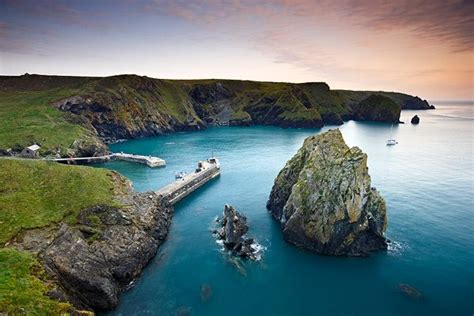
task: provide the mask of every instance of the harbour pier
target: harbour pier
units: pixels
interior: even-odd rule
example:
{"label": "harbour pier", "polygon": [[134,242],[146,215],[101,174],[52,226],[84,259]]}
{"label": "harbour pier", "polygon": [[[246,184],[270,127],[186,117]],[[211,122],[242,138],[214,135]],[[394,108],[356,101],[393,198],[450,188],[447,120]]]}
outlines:
{"label": "harbour pier", "polygon": [[54,161],[59,162],[73,162],[77,161],[94,162],[104,162],[110,160],[120,160],[124,161],[135,162],[145,164],[149,167],[161,167],[166,165],[166,161],[158,157],[150,156],[138,155],[123,153],[110,153],[112,154],[102,156],[92,157],[79,157],[57,158],[44,158],[44,160]]}
{"label": "harbour pier", "polygon": [[162,203],[172,206],[202,186],[209,181],[220,175],[220,165],[217,158],[210,158],[205,161],[199,161],[197,169],[193,173],[184,175],[185,174],[177,175],[176,177],[176,181],[156,191],[156,193],[161,197]]}

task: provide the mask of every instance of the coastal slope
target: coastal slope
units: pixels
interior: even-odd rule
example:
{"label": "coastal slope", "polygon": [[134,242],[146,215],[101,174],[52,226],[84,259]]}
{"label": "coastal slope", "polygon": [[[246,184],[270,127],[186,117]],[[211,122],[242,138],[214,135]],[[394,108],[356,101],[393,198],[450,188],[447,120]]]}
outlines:
{"label": "coastal slope", "polygon": [[119,140],[190,130],[199,130],[211,125],[271,125],[283,127],[301,127],[316,128],[331,124],[340,124],[349,119],[398,123],[401,109],[429,109],[431,105],[419,98],[399,93],[338,90],[332,90],[325,82],[295,83],[267,82],[211,79],[207,80],[166,80],[133,75],[123,75],[108,77],[74,77],[31,75],[26,74],[22,76],[0,76],[0,118],[3,123],[0,129],[0,154],[18,153],[21,149],[34,143],[41,145],[40,155],[74,156],[87,156],[100,155],[107,151],[107,143]]}
{"label": "coastal slope", "polygon": [[119,295],[141,272],[166,237],[171,220],[172,210],[163,206],[155,192],[135,193],[127,180],[115,172],[102,169],[78,166],[69,166],[51,162],[7,159],[3,158],[0,162],[0,233],[0,263],[2,270],[0,277],[0,313],[14,314],[59,314],[81,310],[98,310],[111,309],[117,305]]}

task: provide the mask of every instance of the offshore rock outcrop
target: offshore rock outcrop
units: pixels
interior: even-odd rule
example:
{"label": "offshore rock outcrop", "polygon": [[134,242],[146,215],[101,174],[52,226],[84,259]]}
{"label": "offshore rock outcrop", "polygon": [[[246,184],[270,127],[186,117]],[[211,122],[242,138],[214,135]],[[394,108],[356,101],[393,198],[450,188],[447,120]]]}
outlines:
{"label": "offshore rock outcrop", "polygon": [[233,253],[234,255],[254,260],[258,260],[258,254],[259,250],[258,244],[255,243],[254,239],[245,237],[245,235],[248,231],[247,218],[241,214],[233,207],[229,205],[225,205],[223,215],[223,217],[216,220],[221,227],[218,230],[214,231],[214,235],[220,240],[221,240],[225,248]]}
{"label": "offshore rock outcrop", "polygon": [[172,209],[163,206],[157,195],[153,192],[141,193],[133,193],[130,188],[127,194],[120,197],[119,201],[124,207],[115,207],[100,205],[83,210],[79,215],[76,224],[62,223],[59,229],[39,229],[26,231],[23,236],[11,244],[18,249],[36,253],[48,273],[60,285],[49,293],[54,299],[69,301],[78,309],[103,310],[113,309],[118,303],[120,293],[138,276],[150,260],[154,257],[159,246],[165,240],[172,217]]}
{"label": "offshore rock outcrop", "polygon": [[416,116],[413,116],[411,120],[411,124],[415,124],[415,125],[420,123],[420,117],[419,119],[418,115],[414,115]]}
{"label": "offshore rock outcrop", "polygon": [[339,130],[331,130],[322,134],[307,138],[297,153],[280,172],[274,183],[267,206],[272,215],[281,222],[284,238],[289,242],[303,248],[323,254],[330,255],[365,256],[372,251],[388,248],[384,234],[387,223],[386,204],[376,189],[372,187],[367,165],[367,155],[356,147],[349,148],[345,143]]}

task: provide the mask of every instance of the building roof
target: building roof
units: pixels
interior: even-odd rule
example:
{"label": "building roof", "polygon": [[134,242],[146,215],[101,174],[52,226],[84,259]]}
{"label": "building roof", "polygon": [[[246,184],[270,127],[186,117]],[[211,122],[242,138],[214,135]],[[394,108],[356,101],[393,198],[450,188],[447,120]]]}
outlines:
{"label": "building roof", "polygon": [[33,151],[38,151],[36,150],[40,149],[40,146],[36,144],[34,144],[28,147],[27,148]]}

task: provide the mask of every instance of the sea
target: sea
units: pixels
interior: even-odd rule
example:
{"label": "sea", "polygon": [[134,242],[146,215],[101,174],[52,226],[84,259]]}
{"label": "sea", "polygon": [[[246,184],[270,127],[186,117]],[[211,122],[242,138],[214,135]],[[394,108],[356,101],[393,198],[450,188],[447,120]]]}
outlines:
{"label": "sea", "polygon": [[[264,126],[242,127],[215,127],[196,132],[184,132],[163,136],[125,141],[111,146],[112,151],[158,156],[166,160],[166,168],[151,168],[138,164],[116,161],[99,166],[117,171],[131,180],[136,191],[154,191],[173,181],[178,172],[193,172],[198,161],[215,155],[221,162],[221,176],[208,183],[175,206],[173,221],[166,241],[138,279],[122,294],[119,306],[106,315],[164,315],[229,316],[256,315],[260,316],[325,315],[474,315],[474,103],[434,102],[436,110],[402,110],[401,120],[406,123],[395,125],[380,123],[350,121],[341,126],[328,126],[321,129],[287,129]],[[386,235],[391,241],[389,250],[374,253],[368,258],[335,257],[318,255],[298,248],[284,241],[279,223],[266,211],[266,204],[275,178],[280,170],[301,146],[306,137],[335,128],[340,128],[347,145],[359,147],[368,154],[368,164],[373,186],[377,188],[387,203],[388,223]],[[260,261],[247,261],[234,258],[222,249],[212,234],[216,217],[222,215],[225,204],[230,204],[247,217],[249,226],[248,235],[256,239],[262,247]],[[413,115],[420,116],[420,125],[409,124]],[[385,145],[391,135],[399,142],[394,146]]]}

